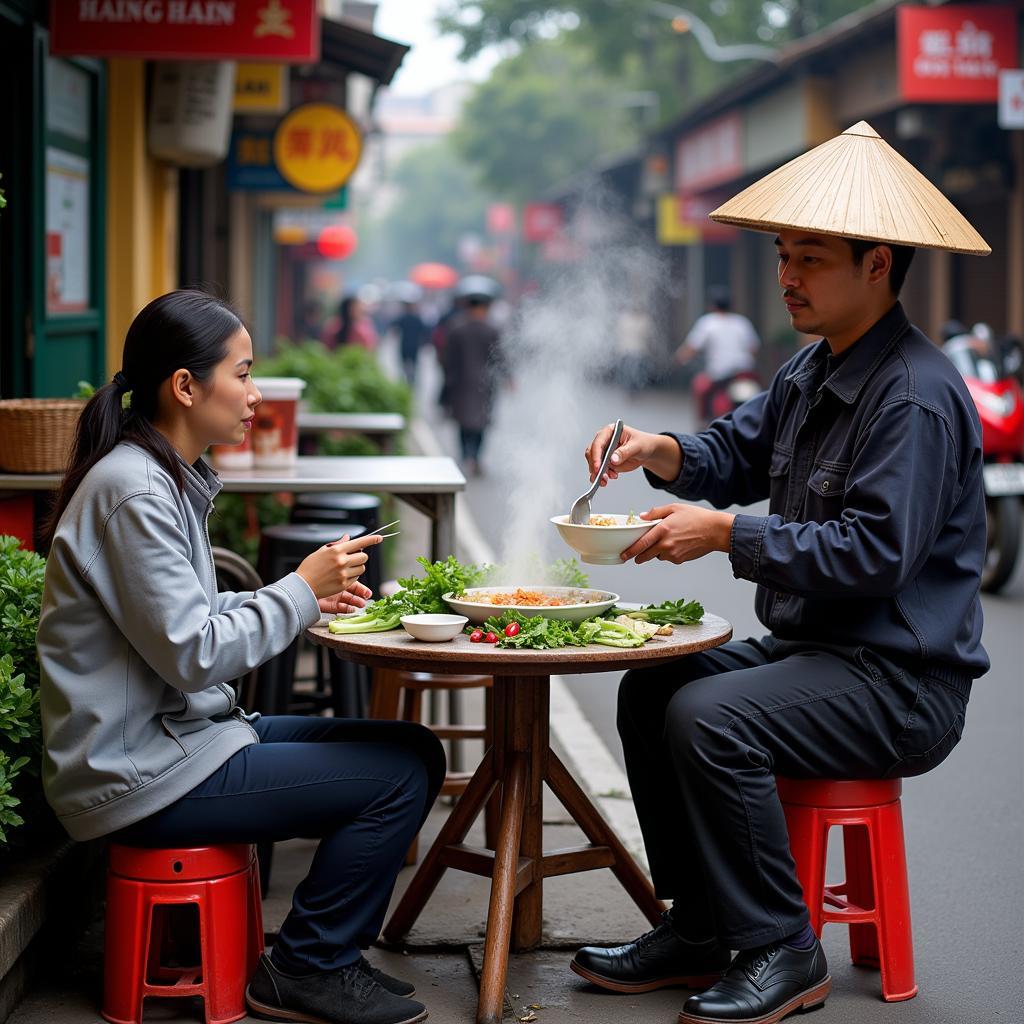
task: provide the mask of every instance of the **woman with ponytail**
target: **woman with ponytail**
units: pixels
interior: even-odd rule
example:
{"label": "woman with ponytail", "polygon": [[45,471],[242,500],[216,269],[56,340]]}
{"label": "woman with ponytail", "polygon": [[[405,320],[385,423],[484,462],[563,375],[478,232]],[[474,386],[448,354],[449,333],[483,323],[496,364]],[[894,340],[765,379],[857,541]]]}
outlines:
{"label": "woman with ponytail", "polygon": [[377,536],[337,541],[310,554],[294,572],[251,593],[218,593],[206,524],[221,484],[201,455],[210,444],[241,443],[261,398],[249,372],[253,362],[251,338],[229,305],[199,291],[181,290],[156,298],[137,315],[126,336],[121,369],[92,397],[82,414],[64,480],[47,530],[50,544],[38,641],[46,797],[71,836],[81,840],[105,836],[131,846],[180,847],[318,836],[321,843],[270,955],[263,957],[246,993],[251,1011],[269,1019],[347,1024],[407,1024],[427,1017],[411,986],[372,967],[361,952],[377,938],[398,870],[441,785],[445,769],[443,749],[430,731],[413,723],[245,714],[229,683],[287,648],[321,613],[360,609],[371,592],[358,581]]}

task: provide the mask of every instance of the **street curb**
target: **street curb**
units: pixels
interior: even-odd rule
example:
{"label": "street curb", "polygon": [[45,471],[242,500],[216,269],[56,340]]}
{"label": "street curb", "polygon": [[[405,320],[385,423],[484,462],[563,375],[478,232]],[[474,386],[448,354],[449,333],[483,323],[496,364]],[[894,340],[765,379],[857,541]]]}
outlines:
{"label": "street curb", "polygon": [[[550,707],[550,727],[553,739],[562,752],[568,768],[623,843],[645,871],[649,871],[642,836],[635,813],[626,776],[584,713],[562,676],[551,676]],[[459,493],[456,497],[456,545],[458,553],[468,562],[479,565],[496,563],[497,556],[478,528],[464,495]],[[421,418],[415,418],[409,426],[412,443],[425,455],[439,457],[448,455],[430,425]]]}

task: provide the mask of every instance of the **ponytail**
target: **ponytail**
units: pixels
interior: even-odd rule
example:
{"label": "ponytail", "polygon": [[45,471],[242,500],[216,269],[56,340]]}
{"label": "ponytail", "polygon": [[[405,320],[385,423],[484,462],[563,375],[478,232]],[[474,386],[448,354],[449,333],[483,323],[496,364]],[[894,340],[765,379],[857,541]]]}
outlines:
{"label": "ponytail", "polygon": [[126,335],[123,356],[123,368],[91,397],[80,415],[68,465],[55,502],[43,525],[44,551],[50,547],[60,519],[87,472],[121,441],[129,441],[148,452],[173,480],[180,492],[185,484],[178,451],[155,426],[160,385],[177,370],[185,367],[197,381],[206,381],[227,353],[227,341],[243,326],[240,317],[226,302],[196,290],[177,290],[153,300],[135,317]]}

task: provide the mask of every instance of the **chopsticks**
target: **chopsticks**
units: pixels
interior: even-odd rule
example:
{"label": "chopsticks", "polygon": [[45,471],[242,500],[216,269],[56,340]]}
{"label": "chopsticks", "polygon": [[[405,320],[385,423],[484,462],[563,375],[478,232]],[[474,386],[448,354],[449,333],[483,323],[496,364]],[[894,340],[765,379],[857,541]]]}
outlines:
{"label": "chopsticks", "polygon": [[[401,531],[397,530],[391,533],[383,533],[382,531],[387,530],[399,524],[401,520],[396,520],[390,523],[385,524],[365,534],[362,534],[361,537],[367,537],[375,535],[380,535],[382,539],[394,537],[399,535]],[[329,542],[326,546],[332,546],[341,540]]]}

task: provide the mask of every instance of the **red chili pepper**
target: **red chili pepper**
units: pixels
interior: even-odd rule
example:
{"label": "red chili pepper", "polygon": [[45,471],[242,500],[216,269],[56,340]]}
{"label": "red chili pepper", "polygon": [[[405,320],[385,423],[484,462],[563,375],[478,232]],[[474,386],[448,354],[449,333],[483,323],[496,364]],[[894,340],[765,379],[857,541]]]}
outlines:
{"label": "red chili pepper", "polygon": [[488,631],[482,641],[489,644],[495,644],[498,640],[498,636],[493,632]]}
{"label": "red chili pepper", "polygon": [[474,629],[469,635],[470,642],[477,643],[481,642],[484,638],[484,631],[480,629]]}
{"label": "red chili pepper", "polygon": [[521,628],[519,622],[511,622],[505,627],[504,632],[507,637],[514,637],[520,633]]}

